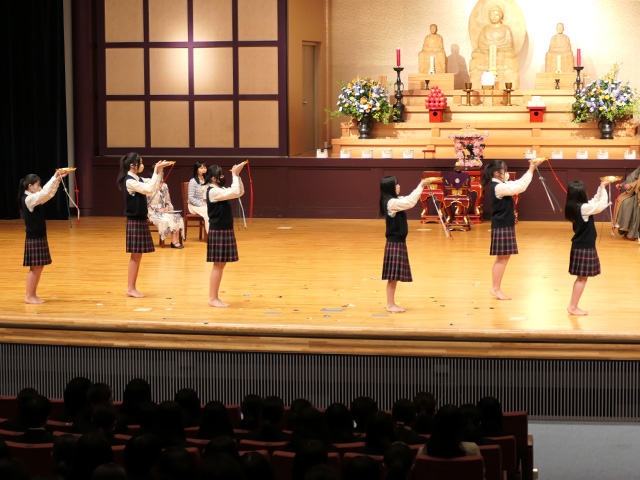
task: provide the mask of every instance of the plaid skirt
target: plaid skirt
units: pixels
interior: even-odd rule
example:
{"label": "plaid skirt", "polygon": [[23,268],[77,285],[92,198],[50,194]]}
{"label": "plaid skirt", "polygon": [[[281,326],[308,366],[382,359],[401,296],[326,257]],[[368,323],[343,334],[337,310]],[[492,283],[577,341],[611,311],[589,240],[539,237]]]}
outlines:
{"label": "plaid skirt", "polygon": [[239,260],[236,239],[233,229],[227,230],[216,230],[210,229],[208,234],[207,253],[207,262],[235,262]]}
{"label": "plaid skirt", "polygon": [[596,248],[578,249],[571,248],[570,258],[569,273],[572,275],[587,277],[596,276],[601,273],[600,263]]}
{"label": "plaid skirt", "polygon": [[148,220],[144,219],[131,219],[127,218],[126,229],[126,253],[149,253],[155,251],[153,240],[149,229]]}
{"label": "plaid skirt", "polygon": [[406,243],[392,242],[387,242],[385,246],[382,277],[383,280],[395,280],[405,282],[412,282],[412,277],[407,250]]}
{"label": "plaid skirt", "polygon": [[518,254],[518,250],[515,233],[515,226],[510,227],[492,228],[491,231],[491,240],[490,255],[505,255]]}
{"label": "plaid skirt", "polygon": [[38,266],[51,264],[52,262],[48,245],[47,236],[34,239],[26,238],[25,241],[24,257],[23,266]]}

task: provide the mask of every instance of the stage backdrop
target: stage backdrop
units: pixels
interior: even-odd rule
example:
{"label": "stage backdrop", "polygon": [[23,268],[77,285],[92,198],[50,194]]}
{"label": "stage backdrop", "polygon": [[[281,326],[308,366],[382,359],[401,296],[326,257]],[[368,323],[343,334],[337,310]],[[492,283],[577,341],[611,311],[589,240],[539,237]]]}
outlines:
{"label": "stage backdrop", "polygon": [[[63,1],[5,0],[0,8],[0,57],[2,61],[2,74],[0,78],[0,122],[1,140],[0,145],[2,173],[0,183],[0,219],[18,218],[17,196],[19,179],[32,172],[40,176],[43,184],[55,173],[55,168],[67,166],[67,142],[63,23]],[[66,198],[60,194],[44,205],[48,218],[63,218],[67,216]]]}
{"label": "stage backdrop", "polygon": [[[478,0],[405,0],[401,2],[386,0],[377,1],[374,8],[363,8],[362,0],[340,0],[331,3],[330,29],[331,61],[332,67],[329,85],[333,87],[331,99],[335,103],[338,93],[337,81],[348,81],[357,75],[395,79],[396,48],[401,47],[404,82],[408,86],[408,73],[418,73],[418,56],[431,24],[437,24],[444,41],[444,47],[452,72],[457,72],[456,81],[461,86],[468,76],[468,67],[472,49],[468,31],[469,16]],[[621,64],[621,80],[630,80],[634,87],[640,88],[640,61],[633,46],[640,43],[640,30],[637,25],[640,14],[640,2],[633,0],[576,0],[568,1],[546,0],[516,0],[526,18],[526,36],[519,60],[521,89],[533,89],[535,85],[535,73],[544,72],[546,54],[551,37],[556,34],[556,23],[563,22],[575,55],[576,46],[581,47],[584,72],[592,80],[607,73],[615,62]],[[340,135],[339,120],[333,120],[331,132],[334,138]]]}

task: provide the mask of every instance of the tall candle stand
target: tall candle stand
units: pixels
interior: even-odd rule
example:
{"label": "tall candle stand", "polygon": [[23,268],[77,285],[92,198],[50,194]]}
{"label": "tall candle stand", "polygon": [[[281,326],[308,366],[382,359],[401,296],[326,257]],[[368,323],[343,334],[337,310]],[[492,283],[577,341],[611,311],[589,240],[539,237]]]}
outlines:
{"label": "tall candle stand", "polygon": [[577,72],[577,76],[576,81],[574,84],[576,94],[580,92],[584,86],[582,81],[581,80],[580,75],[581,77],[581,72],[584,68],[584,66],[575,66],[573,67],[576,72]]}
{"label": "tall candle stand", "polygon": [[555,89],[558,90],[560,89],[560,80],[561,79],[557,78],[555,80]]}
{"label": "tall candle stand", "polygon": [[511,92],[515,91],[512,88],[512,82],[506,82],[505,84],[505,88],[503,91],[506,93],[507,97],[505,106],[512,106],[511,99]]}
{"label": "tall candle stand", "polygon": [[465,89],[462,90],[465,92],[466,92],[466,106],[471,106],[471,92],[473,91],[472,88],[472,83],[468,82],[466,82],[465,85]]}
{"label": "tall candle stand", "polygon": [[430,89],[429,87],[430,79],[425,79],[426,90],[429,91]]}
{"label": "tall candle stand", "polygon": [[398,66],[393,68],[397,73],[397,80],[395,84],[396,90],[395,96],[396,100],[394,107],[397,112],[395,122],[404,122],[403,116],[405,107],[402,102],[404,85],[401,80],[401,73],[405,68]]}

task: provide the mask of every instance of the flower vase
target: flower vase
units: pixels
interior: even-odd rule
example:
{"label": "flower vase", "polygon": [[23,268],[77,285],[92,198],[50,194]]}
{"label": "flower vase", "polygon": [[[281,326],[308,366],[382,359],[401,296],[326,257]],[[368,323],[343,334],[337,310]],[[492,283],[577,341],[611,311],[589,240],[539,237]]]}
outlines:
{"label": "flower vase", "polygon": [[615,121],[604,118],[598,122],[598,127],[601,133],[601,139],[613,139],[613,134],[616,127]]}
{"label": "flower vase", "polygon": [[372,118],[368,117],[364,117],[358,121],[358,127],[359,139],[370,139],[372,131]]}

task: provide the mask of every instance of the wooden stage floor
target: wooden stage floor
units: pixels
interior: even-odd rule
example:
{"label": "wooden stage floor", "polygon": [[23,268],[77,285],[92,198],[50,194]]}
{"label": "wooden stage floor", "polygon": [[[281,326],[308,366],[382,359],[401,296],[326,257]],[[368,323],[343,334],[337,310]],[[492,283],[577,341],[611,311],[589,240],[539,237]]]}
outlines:
{"label": "wooden stage floor", "polygon": [[348,354],[534,358],[640,359],[640,325],[636,297],[640,292],[640,245],[611,236],[608,223],[597,245],[604,274],[589,280],[580,305],[590,313],[585,317],[568,316],[566,310],[574,277],[567,273],[571,231],[569,222],[522,222],[516,227],[520,254],[511,258],[502,287],[514,300],[501,302],[489,295],[492,258],[488,254],[490,224],[477,225],[469,232],[453,232],[454,241],[446,239],[439,225],[410,221],[408,246],[414,281],[398,285],[397,300],[408,312],[388,315],[385,309],[385,282],[380,280],[384,238],[384,221],[380,220],[253,219],[246,230],[236,229],[241,262],[227,265],[223,279],[221,297],[232,305],[224,310],[207,306],[210,265],[205,261],[206,244],[197,240],[197,229],[192,228],[185,249],[157,248],[155,253],[144,255],[137,288],[149,296],[140,300],[125,296],[128,256],[125,252],[124,218],[83,218],[70,229],[69,221],[48,221],[48,232],[53,264],[45,267],[38,293],[47,303],[29,306],[23,302],[27,269],[22,266],[24,227],[21,221],[0,221],[0,240],[5,258],[0,279],[0,342],[183,349]]}

